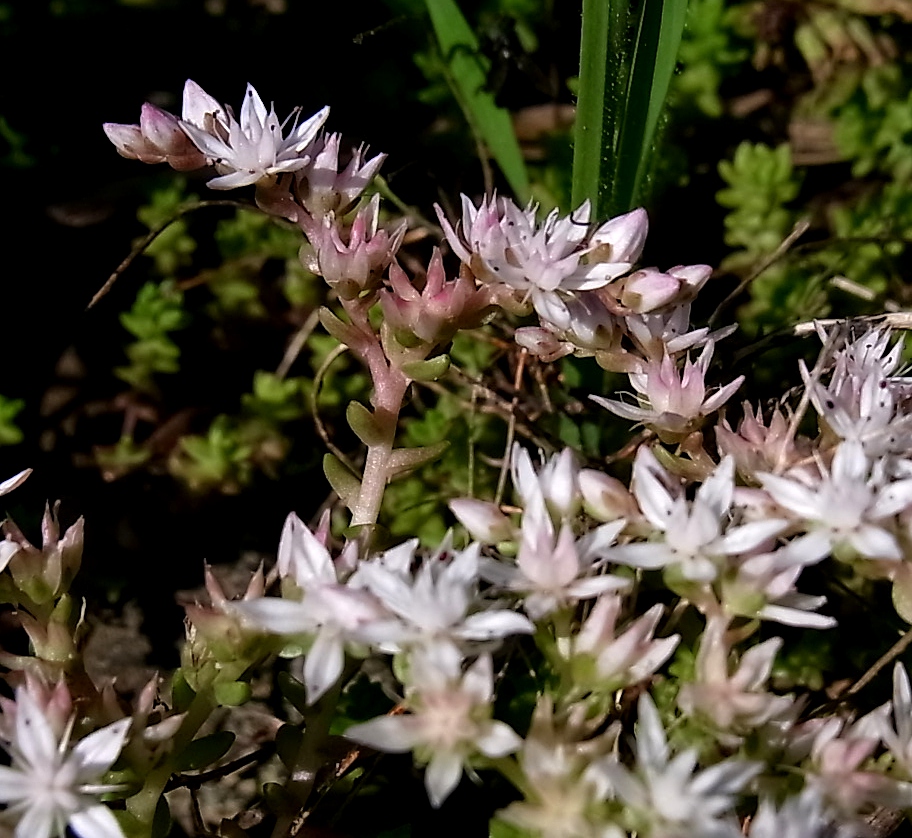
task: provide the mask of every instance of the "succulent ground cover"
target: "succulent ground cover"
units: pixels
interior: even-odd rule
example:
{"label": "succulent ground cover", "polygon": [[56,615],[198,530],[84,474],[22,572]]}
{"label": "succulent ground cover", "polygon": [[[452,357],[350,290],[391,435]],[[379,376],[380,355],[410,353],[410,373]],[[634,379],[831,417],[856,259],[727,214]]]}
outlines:
{"label": "succulent ground cover", "polygon": [[[335,102],[253,86],[184,82],[168,109],[146,101],[136,123],[106,122],[104,132],[122,158],[158,167],[136,219],[144,229],[107,281],[97,281],[86,317],[120,321],[120,352],[83,331],[64,352],[38,406],[13,389],[0,404],[0,441],[30,466],[0,485],[9,512],[0,543],[0,749],[0,823],[14,836],[247,836],[476,834],[498,836],[899,836],[912,801],[912,696],[907,669],[912,617],[912,381],[905,362],[909,8],[903,1],[610,3],[608,19],[583,3],[582,62],[567,62],[568,19],[546,3],[400,3],[356,36],[369,41],[400,25],[414,49],[405,57],[418,83],[399,98],[424,116],[428,157],[374,147],[370,123],[339,133]],[[27,169],[28,138],[3,122],[8,167]],[[44,465],[62,480],[67,503],[29,511],[36,486],[55,496]],[[620,75],[591,73],[598,32],[618,47],[600,60]],[[396,177],[418,160],[439,179]],[[247,15],[293,15],[279,6]],[[210,3],[213,18],[238,11]]]}

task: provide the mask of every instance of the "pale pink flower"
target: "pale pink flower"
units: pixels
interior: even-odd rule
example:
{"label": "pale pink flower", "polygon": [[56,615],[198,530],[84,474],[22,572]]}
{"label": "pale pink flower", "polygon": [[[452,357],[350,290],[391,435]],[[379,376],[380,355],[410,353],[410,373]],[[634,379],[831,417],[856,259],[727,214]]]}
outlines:
{"label": "pale pink flower", "polygon": [[490,297],[484,288],[478,288],[468,274],[462,273],[452,279],[448,279],[439,250],[434,249],[427,271],[424,286],[420,291],[394,260],[389,267],[389,288],[382,290],[380,298],[386,323],[396,331],[413,334],[423,342],[434,345],[449,343],[458,330],[479,326],[482,321],[482,314],[491,304]]}
{"label": "pale pink flower", "polygon": [[659,362],[648,362],[640,373],[629,373],[629,379],[639,395],[637,405],[591,395],[592,400],[619,416],[645,425],[656,431],[663,440],[674,441],[679,440],[701,425],[705,417],[719,409],[734,393],[745,379],[741,375],[711,395],[706,395],[705,376],[713,355],[714,343],[709,340],[696,363],[686,359],[683,371],[679,371],[675,362],[668,354]]}
{"label": "pale pink flower", "polygon": [[278,635],[301,638],[307,648],[304,665],[304,678],[309,703],[313,703],[335,684],[343,672],[346,646],[357,639],[359,631],[368,624],[387,617],[387,613],[373,595],[363,590],[345,586],[339,577],[339,567],[332,559],[327,549],[293,513],[286,521],[279,550],[279,571],[285,578],[284,589],[285,597],[262,597],[240,602],[226,603],[222,608],[241,615],[249,625]]}
{"label": "pale pink flower", "polygon": [[709,619],[701,638],[695,665],[695,679],[682,686],[677,699],[678,705],[686,715],[695,715],[710,721],[724,745],[736,748],[743,736],[762,726],[775,716],[787,715],[794,702],[793,696],[779,696],[767,692],[767,684],[775,657],[782,645],[782,638],[775,637],[750,648],[742,654],[734,671],[730,672],[732,652],[731,641],[726,635],[728,624],[725,619]]}
{"label": "pale pink flower", "polygon": [[379,154],[368,160],[366,148],[362,146],[353,152],[347,166],[340,173],[339,168],[340,133],[333,133],[317,137],[306,151],[311,159],[308,165],[298,171],[296,194],[302,205],[314,216],[321,217],[331,212],[341,217],[352,207],[376,175],[386,158],[386,154]]}
{"label": "pale pink flower", "polygon": [[[565,642],[558,641],[563,656],[573,662],[580,662],[572,685],[586,691],[590,689],[609,693],[641,682],[648,678],[667,661],[679,643],[680,635],[676,634],[660,639],[652,637],[665,609],[657,604],[636,619],[630,620],[622,630],[618,630],[618,619],[624,602],[620,596],[609,593],[599,597],[577,634]],[[591,678],[585,677],[591,671]]]}
{"label": "pale pink flower", "polygon": [[600,526],[578,540],[566,522],[557,531],[540,498],[525,508],[522,522],[519,548],[515,564],[502,560],[489,559],[482,567],[482,576],[495,584],[522,595],[524,608],[533,620],[538,620],[558,610],[609,591],[623,590],[630,586],[630,580],[599,571],[599,563],[608,555],[611,546],[626,523],[623,519]]}

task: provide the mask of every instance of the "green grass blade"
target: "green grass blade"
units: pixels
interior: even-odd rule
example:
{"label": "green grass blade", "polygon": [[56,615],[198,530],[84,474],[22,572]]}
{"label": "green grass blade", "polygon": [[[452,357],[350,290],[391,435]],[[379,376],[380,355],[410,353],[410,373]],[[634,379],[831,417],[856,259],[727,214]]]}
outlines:
{"label": "green grass blade", "polygon": [[459,103],[471,127],[490,152],[519,201],[524,203],[529,197],[529,180],[522,153],[515,135],[509,113],[495,103],[493,94],[485,88],[490,63],[479,52],[478,40],[454,0],[426,0],[426,4],[443,59],[447,67],[450,80]]}
{"label": "green grass blade", "polygon": [[603,217],[607,211],[615,169],[614,161],[617,127],[622,122],[624,101],[622,95],[624,75],[624,32],[627,22],[627,0],[583,0],[579,86],[575,127],[572,181],[572,205],[574,209],[587,199],[591,201],[595,217]]}
{"label": "green grass blade", "polygon": [[630,73],[625,96],[626,105],[615,157],[615,174],[612,192],[611,211],[615,214],[629,210],[639,201],[644,179],[649,169],[658,122],[675,68],[687,11],[687,0],[644,0],[643,7],[634,43]]}

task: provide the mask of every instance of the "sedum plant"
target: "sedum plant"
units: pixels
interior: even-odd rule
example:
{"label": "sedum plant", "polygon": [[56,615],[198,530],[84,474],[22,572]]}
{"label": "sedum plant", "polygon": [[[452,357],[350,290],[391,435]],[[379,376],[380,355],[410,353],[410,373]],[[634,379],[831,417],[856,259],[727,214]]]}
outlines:
{"label": "sedum plant", "polygon": [[[197,834],[297,836],[324,826],[346,829],[345,799],[372,815],[417,766],[430,808],[445,808],[472,781],[491,793],[477,803],[492,835],[646,838],[853,834],[872,811],[899,813],[912,807],[909,678],[897,661],[888,698],[878,704],[876,678],[912,641],[910,390],[893,327],[908,323],[902,316],[809,323],[796,328],[795,340],[817,335],[823,347],[773,404],[731,406],[748,377],[723,364],[735,324],[701,325],[692,314],[712,275],[711,266],[644,263],[649,218],[641,207],[606,220],[584,200],[569,214],[519,205],[503,194],[461,197],[458,219],[436,206],[441,235],[420,259],[407,250],[408,220],[385,225],[378,195],[368,191],[384,160],[325,131],[329,109],[281,120],[250,85],[237,112],[187,81],[180,118],[145,104],[138,125],[107,124],[106,133],[124,157],[204,173],[212,190],[251,190],[258,211],[298,237],[301,267],[324,280],[331,296],[317,317],[337,349],[354,359],[369,387],[345,406],[345,421],[363,449],[350,458],[330,438],[322,467],[337,500],[307,523],[292,511],[286,518],[274,562],[257,567],[234,593],[207,567],[204,590],[188,602],[179,668],[125,697],[85,672],[83,618],[71,586],[82,561],[83,521],[62,530],[54,509],[45,511],[38,547],[9,519],[0,546],[0,593],[20,634],[18,652],[0,651],[11,692],[0,700],[0,802],[17,838],[159,836],[168,831],[174,790],[189,788]],[[619,385],[593,393],[577,410],[601,417],[626,444],[587,461],[568,446],[538,452],[506,444],[499,486],[483,483],[448,505],[462,528],[425,547],[382,523],[389,483],[427,463],[440,463],[448,446],[430,433],[451,406],[445,387],[437,411],[409,412],[414,392],[441,386],[455,359],[483,374],[486,358],[463,346],[482,325],[493,322],[524,362],[570,375],[589,361]],[[189,482],[241,485],[253,452],[281,444],[271,430],[301,419],[305,384],[261,370],[243,404],[244,422],[218,417],[205,436],[186,437],[175,467]],[[872,590],[890,591],[892,650],[865,641],[859,668],[838,664],[844,684],[823,695],[814,686],[828,662],[813,638],[831,631],[851,645],[853,609]],[[273,773],[249,806],[207,824],[195,792],[272,759]],[[217,718],[258,699],[269,721],[262,746],[237,754],[233,730],[213,730]],[[137,337],[159,338],[181,319],[152,289]],[[789,200],[782,152],[760,152],[771,190],[760,215]],[[4,495],[29,476],[23,472],[0,485]]]}

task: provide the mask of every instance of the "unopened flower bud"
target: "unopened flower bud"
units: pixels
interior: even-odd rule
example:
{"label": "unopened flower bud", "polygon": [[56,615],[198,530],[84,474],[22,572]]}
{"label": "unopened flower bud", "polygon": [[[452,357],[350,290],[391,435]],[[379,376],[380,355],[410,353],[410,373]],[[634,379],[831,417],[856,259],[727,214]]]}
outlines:
{"label": "unopened flower bud", "polygon": [[474,499],[464,498],[450,500],[448,505],[457,519],[465,528],[474,539],[484,544],[496,544],[502,542],[514,540],[518,534],[516,529],[507,516],[503,514],[495,504]]}

